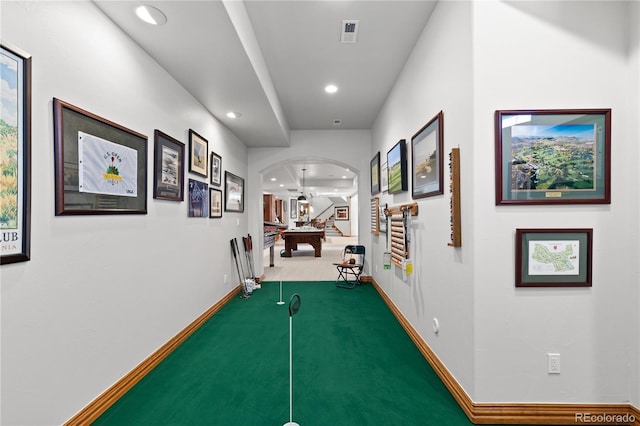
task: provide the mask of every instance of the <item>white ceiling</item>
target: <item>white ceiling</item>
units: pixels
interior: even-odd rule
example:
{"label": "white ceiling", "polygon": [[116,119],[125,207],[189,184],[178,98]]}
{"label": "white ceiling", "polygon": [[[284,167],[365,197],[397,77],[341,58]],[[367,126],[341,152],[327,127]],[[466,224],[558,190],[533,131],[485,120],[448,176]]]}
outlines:
{"label": "white ceiling", "polygon": [[[272,1],[268,0],[128,1],[93,0],[96,5],[226,126],[250,147],[289,147],[289,130],[370,129],[379,111],[431,14],[437,0],[389,1],[308,1],[304,0]],[[355,176],[338,164],[316,163],[311,160],[289,164],[265,175],[264,190],[272,192],[301,187],[302,168],[307,168],[306,179],[320,193],[337,192],[341,195],[351,195],[355,190]],[[154,26],[139,21],[133,10],[140,4],[155,6],[167,16],[166,25]],[[357,43],[347,44],[340,43],[342,20],[359,19]],[[326,94],[323,89],[331,82],[340,88],[336,94]],[[241,112],[239,120],[226,118],[227,111]]]}

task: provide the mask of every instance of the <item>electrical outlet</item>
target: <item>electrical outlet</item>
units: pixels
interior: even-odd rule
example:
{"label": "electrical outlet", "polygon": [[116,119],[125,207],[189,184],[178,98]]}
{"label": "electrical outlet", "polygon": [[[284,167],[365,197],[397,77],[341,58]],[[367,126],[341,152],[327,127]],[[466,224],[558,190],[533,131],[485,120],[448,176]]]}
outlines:
{"label": "electrical outlet", "polygon": [[226,285],[228,281],[228,279],[227,274],[224,274],[224,284]]}
{"label": "electrical outlet", "polygon": [[548,373],[551,374],[560,374],[560,354],[558,353],[549,353],[547,354],[548,358]]}

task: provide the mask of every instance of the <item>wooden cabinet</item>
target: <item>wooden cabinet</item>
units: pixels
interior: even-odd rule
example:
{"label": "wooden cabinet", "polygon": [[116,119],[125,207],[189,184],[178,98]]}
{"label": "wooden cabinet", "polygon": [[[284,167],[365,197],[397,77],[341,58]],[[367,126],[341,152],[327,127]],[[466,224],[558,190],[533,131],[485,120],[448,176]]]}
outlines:
{"label": "wooden cabinet", "polygon": [[271,194],[263,194],[263,215],[264,221],[269,222],[278,222],[283,223],[283,200],[278,199],[275,195]]}

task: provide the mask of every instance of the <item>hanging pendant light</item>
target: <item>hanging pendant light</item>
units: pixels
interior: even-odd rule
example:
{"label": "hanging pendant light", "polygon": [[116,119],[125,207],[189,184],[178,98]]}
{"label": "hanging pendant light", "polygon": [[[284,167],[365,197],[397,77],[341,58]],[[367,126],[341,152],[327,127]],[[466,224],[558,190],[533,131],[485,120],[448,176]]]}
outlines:
{"label": "hanging pendant light", "polygon": [[304,196],[305,182],[305,173],[306,169],[304,167],[302,170],[303,175],[302,178],[302,189],[301,194],[298,198],[298,201],[302,203],[307,203],[308,201],[305,195]]}

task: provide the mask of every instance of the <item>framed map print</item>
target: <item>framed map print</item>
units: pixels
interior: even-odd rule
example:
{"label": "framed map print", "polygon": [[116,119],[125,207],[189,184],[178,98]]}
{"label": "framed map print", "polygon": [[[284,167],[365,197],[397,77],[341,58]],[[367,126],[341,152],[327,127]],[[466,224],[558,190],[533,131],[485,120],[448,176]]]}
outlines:
{"label": "framed map print", "polygon": [[592,229],[516,229],[516,274],[515,279],[516,287],[592,287]]}

